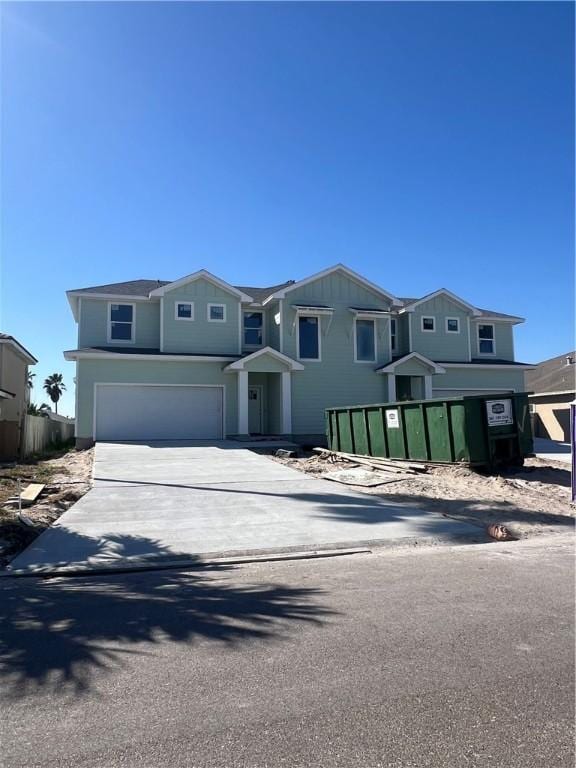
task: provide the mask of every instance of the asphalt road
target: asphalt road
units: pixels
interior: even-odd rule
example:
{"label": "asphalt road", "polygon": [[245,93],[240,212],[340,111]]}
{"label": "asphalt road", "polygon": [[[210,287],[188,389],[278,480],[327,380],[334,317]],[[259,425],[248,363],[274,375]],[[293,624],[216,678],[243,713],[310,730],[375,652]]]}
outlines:
{"label": "asphalt road", "polygon": [[168,572],[47,581],[2,579],[1,652],[4,661],[0,764],[2,768],[70,766],[210,767],[215,766],[392,766],[560,768],[573,765],[574,680],[574,554],[571,539],[550,537],[539,541],[415,550],[397,550],[325,560],[247,565],[228,570]]}

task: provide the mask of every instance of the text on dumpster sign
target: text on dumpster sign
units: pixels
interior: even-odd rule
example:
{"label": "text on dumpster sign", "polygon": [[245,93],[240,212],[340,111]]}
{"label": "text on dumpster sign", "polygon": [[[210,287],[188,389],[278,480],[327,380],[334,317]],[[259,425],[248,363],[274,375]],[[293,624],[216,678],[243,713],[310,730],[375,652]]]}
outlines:
{"label": "text on dumpster sign", "polygon": [[397,409],[393,410],[386,410],[386,423],[388,428],[400,428],[399,421],[399,414]]}
{"label": "text on dumpster sign", "polygon": [[494,400],[486,401],[487,416],[488,426],[492,427],[513,424],[512,409],[512,401],[509,399],[505,399],[501,400]]}

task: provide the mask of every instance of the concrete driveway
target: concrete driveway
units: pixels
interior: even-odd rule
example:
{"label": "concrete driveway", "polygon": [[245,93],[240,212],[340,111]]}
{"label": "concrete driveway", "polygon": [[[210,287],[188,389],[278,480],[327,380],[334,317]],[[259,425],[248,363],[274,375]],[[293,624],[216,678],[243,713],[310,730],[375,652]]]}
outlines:
{"label": "concrete driveway", "polygon": [[80,568],[134,567],[145,562],[185,561],[199,556],[234,555],[329,547],[356,546],[370,542],[427,537],[457,539],[466,536],[483,536],[479,528],[399,503],[349,490],[346,486],[313,478],[255,453],[236,442],[223,441],[215,444],[169,443],[138,444],[100,443],[95,448],[94,487],[11,564],[11,572],[35,572],[65,567]]}
{"label": "concrete driveway", "polygon": [[534,438],[534,452],[537,458],[549,461],[554,461],[571,464],[571,448],[570,443],[566,443],[540,438]]}

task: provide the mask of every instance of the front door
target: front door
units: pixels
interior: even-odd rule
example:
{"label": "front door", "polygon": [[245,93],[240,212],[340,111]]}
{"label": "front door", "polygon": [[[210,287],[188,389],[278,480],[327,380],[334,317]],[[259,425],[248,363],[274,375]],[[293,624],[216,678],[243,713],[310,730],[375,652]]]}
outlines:
{"label": "front door", "polygon": [[262,385],[253,385],[248,387],[248,401],[249,431],[250,434],[262,434],[263,430],[262,425]]}

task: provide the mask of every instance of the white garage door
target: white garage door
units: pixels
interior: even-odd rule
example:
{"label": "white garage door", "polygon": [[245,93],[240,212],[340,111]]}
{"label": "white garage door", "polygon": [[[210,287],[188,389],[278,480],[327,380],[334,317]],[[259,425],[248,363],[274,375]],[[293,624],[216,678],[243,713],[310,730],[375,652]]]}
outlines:
{"label": "white garage door", "polygon": [[219,439],[223,437],[223,387],[142,385],[96,385],[95,436],[96,440],[159,440],[182,439]]}

